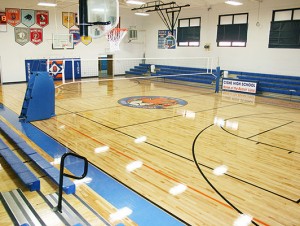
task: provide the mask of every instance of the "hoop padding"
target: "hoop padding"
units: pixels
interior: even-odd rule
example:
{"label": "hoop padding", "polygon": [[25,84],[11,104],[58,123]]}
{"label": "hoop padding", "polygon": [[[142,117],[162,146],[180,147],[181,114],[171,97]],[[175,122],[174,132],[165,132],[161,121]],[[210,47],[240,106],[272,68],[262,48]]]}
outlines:
{"label": "hoop padding", "polygon": [[119,45],[122,40],[125,36],[128,31],[128,29],[124,28],[115,28],[106,34],[110,47],[110,51],[112,52],[120,50]]}

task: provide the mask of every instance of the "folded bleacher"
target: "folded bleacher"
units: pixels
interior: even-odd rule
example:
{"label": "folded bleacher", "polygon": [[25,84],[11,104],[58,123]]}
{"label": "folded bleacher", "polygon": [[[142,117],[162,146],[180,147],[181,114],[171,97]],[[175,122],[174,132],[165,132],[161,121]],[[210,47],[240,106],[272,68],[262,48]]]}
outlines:
{"label": "folded bleacher", "polygon": [[201,68],[185,67],[181,66],[159,65],[155,64],[155,72],[153,73],[150,72],[150,68],[151,64],[139,64],[139,65],[132,68],[124,73],[131,75],[143,76],[147,75],[156,76],[169,76],[165,78],[167,78],[171,80],[177,80],[189,82],[201,83],[208,84],[212,84],[215,79],[215,78],[212,74],[208,73],[206,69]]}
{"label": "folded bleacher", "polygon": [[[23,153],[25,155],[44,173],[51,179],[54,183],[59,184],[59,174],[60,174],[59,170],[52,165],[43,157],[30,146],[26,143],[24,139],[21,137],[5,123],[0,119],[0,129],[11,141],[15,143]],[[21,165],[24,164],[17,156],[13,156],[15,155],[12,150],[8,149],[7,145],[3,142],[0,142],[0,153],[3,157],[17,174],[20,178],[27,186],[31,191],[35,190],[39,190],[40,188],[39,182],[35,181],[33,175],[30,171],[24,171],[25,169],[22,165],[18,168],[17,164]],[[63,191],[67,194],[75,194],[75,185],[69,178],[64,178],[63,187]]]}
{"label": "folded bleacher", "polygon": [[293,95],[300,96],[300,77],[298,76],[277,75],[271,74],[254,73],[230,71],[229,73],[231,74],[235,74],[239,80],[250,81],[254,81],[258,82],[257,92],[267,92],[284,94],[289,95]]}

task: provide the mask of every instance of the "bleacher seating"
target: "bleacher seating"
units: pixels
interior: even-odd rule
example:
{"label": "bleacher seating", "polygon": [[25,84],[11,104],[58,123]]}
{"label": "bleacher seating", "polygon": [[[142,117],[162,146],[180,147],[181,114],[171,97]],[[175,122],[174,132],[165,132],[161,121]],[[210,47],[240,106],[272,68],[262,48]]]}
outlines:
{"label": "bleacher seating", "polygon": [[174,75],[179,75],[172,77],[168,77],[168,79],[173,80],[178,80],[182,81],[199,83],[210,84],[215,80],[215,77],[211,74],[207,73],[206,69],[200,68],[184,67],[180,66],[160,65],[155,65],[155,73],[150,73],[150,64],[139,64],[139,65],[132,68],[128,71],[126,71],[126,75],[127,74],[142,76],[149,75],[153,76]]}
{"label": "bleacher seating", "polygon": [[40,190],[40,181],[30,170],[18,157],[0,138],[0,155],[2,156],[12,169],[26,186],[27,186],[30,191],[36,191]]}
{"label": "bleacher seating", "polygon": [[267,92],[284,94],[289,95],[293,95],[300,96],[300,77],[298,76],[289,76],[281,75],[267,74],[255,73],[243,72],[229,71],[230,74],[235,74],[239,80],[252,81],[257,81],[258,83],[257,91],[260,92]]}
{"label": "bleacher seating", "polygon": [[[5,123],[1,120],[0,121],[0,130],[4,132],[4,134],[12,140],[28,158],[34,162],[36,166],[46,174],[51,180],[57,184],[59,184],[59,175],[60,173],[58,169],[53,166],[45,159],[25,142],[25,140],[21,137],[14,131]],[[74,194],[75,192],[75,185],[70,179],[66,178],[64,178],[63,187],[63,191],[67,194]],[[29,173],[21,173],[21,175],[17,174],[23,177],[23,178],[27,177],[31,178]],[[3,145],[3,141],[1,145],[0,143],[0,147],[1,155],[7,153],[1,150],[2,145],[5,148],[2,149],[5,150],[7,149]],[[17,161],[14,157],[8,157],[13,159],[10,161]],[[20,159],[19,161],[21,162],[22,163]],[[16,158],[18,158],[17,155]]]}

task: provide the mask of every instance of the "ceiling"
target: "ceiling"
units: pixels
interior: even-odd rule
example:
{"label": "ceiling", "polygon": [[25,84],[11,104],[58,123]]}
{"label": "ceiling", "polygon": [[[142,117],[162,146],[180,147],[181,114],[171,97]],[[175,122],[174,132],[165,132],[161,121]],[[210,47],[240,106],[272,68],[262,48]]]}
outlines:
{"label": "ceiling", "polygon": [[[225,0],[163,0],[164,3],[168,3],[174,1],[175,1],[177,5],[184,5],[189,4],[191,8],[204,7],[209,7],[218,4],[224,4]],[[59,8],[67,8],[76,5],[78,5],[79,0],[56,0],[57,3]],[[126,0],[119,0],[120,7],[125,8],[136,8],[140,6],[134,5],[128,4],[127,5]],[[242,1],[245,3],[248,2],[263,1],[261,0],[239,0]],[[148,2],[152,2],[155,0],[142,0],[140,1]]]}

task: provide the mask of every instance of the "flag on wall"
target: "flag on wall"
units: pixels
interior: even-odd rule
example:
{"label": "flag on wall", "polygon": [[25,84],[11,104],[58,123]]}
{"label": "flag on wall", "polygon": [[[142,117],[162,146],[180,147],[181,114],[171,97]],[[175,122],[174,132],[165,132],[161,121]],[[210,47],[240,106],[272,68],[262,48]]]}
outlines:
{"label": "flag on wall", "polygon": [[62,22],[63,26],[67,27],[65,28],[70,28],[74,26],[75,24],[75,14],[72,12],[62,12]]}
{"label": "flag on wall", "polygon": [[4,12],[0,12],[0,32],[6,32],[7,30],[7,22],[6,13]]}
{"label": "flag on wall", "polygon": [[24,45],[29,42],[30,33],[30,29],[28,28],[20,27],[16,27],[14,28],[15,36],[15,41],[19,44],[23,46]]}
{"label": "flag on wall", "polygon": [[20,9],[14,8],[6,8],[6,17],[7,23],[11,25],[12,26],[18,26],[16,25],[20,24],[21,20],[21,13]]}
{"label": "flag on wall", "polygon": [[49,13],[50,12],[46,11],[37,10],[36,13],[36,25],[37,23],[40,27],[44,27],[48,25],[49,23]]}
{"label": "flag on wall", "polygon": [[175,49],[176,47],[176,30],[173,31],[173,36],[171,32],[172,31],[166,30],[159,30],[158,33],[158,49]]}
{"label": "flag on wall", "polygon": [[30,42],[31,42],[36,45],[38,45],[43,42],[43,29],[39,28],[30,28]]}
{"label": "flag on wall", "polygon": [[22,18],[21,20],[24,25],[28,27],[30,27],[35,24],[35,11],[30,9],[21,9],[21,18]]}

